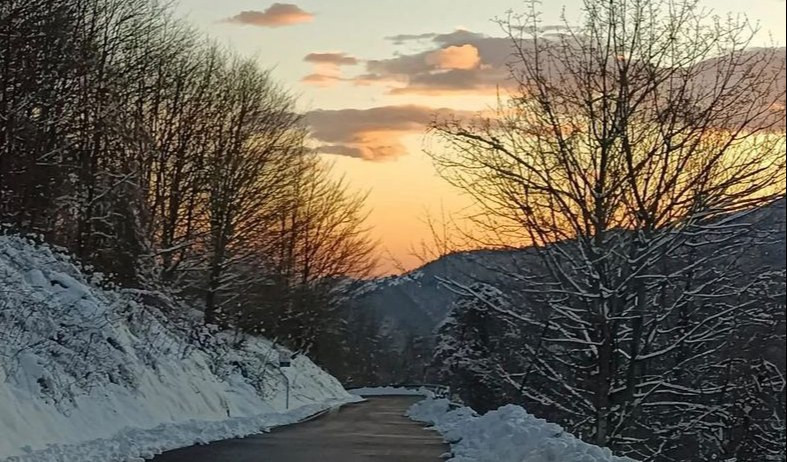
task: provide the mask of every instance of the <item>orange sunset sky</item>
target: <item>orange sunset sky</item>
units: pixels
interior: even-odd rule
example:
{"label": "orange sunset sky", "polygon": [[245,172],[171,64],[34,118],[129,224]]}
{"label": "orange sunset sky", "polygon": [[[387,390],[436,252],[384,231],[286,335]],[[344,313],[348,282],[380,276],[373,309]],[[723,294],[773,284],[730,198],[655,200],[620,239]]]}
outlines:
{"label": "orange sunset sky", "polygon": [[[480,111],[496,105],[496,89],[506,81],[505,63],[510,45],[493,19],[525,7],[524,3],[510,0],[291,0],[297,3],[277,3],[261,0],[179,0],[179,10],[189,21],[242,54],[255,57],[263,68],[271,68],[275,80],[299,96],[301,109],[306,113],[315,147],[334,163],[336,175],[344,175],[353,188],[368,192],[369,224],[374,238],[380,241],[380,275],[398,272],[397,260],[408,270],[423,263],[410,251],[432,238],[424,219],[430,214],[438,218],[444,214],[461,216],[471,202],[438,178],[428,157],[423,152],[425,126],[437,111]],[[785,1],[776,0],[706,0],[700,3],[721,14],[742,12],[761,24],[760,44],[773,42],[781,46],[785,41]],[[542,5],[544,26],[560,24],[560,12],[564,7],[569,21],[580,16],[580,0],[543,1]]]}

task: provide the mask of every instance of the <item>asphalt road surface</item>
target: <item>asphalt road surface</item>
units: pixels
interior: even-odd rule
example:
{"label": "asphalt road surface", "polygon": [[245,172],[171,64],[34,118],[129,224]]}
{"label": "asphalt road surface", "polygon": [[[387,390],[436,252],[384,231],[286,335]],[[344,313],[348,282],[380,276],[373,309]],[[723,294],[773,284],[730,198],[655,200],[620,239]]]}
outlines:
{"label": "asphalt road surface", "polygon": [[403,416],[406,409],[420,397],[374,397],[363,403],[345,406],[338,411],[305,423],[274,429],[270,433],[239,439],[226,440],[202,446],[195,446],[167,452],[153,459],[153,462],[365,462],[369,461],[390,462],[441,462],[440,455],[449,450],[438,433],[427,429]]}

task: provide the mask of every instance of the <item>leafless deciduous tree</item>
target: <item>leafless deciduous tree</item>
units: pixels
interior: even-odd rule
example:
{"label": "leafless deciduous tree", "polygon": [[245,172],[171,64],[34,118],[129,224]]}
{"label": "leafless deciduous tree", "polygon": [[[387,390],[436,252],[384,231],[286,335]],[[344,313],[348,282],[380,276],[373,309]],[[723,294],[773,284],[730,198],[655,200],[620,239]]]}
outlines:
{"label": "leafless deciduous tree", "polygon": [[345,329],[354,327],[343,325],[344,309],[353,289],[353,279],[368,277],[376,264],[374,256],[375,244],[369,237],[365,226],[366,212],[364,205],[365,194],[352,194],[343,179],[332,177],[329,164],[314,156],[300,159],[296,168],[308,173],[295,175],[288,186],[287,206],[278,208],[275,217],[277,221],[271,241],[269,284],[259,286],[257,309],[249,312],[248,321],[253,325],[273,332],[292,347],[307,351],[314,357],[340,355],[341,345],[346,339]]}
{"label": "leafless deciduous tree", "polygon": [[432,127],[439,144],[430,153],[445,178],[474,197],[507,241],[532,246],[540,258],[537,266],[508,274],[523,310],[497,312],[529,327],[533,337],[521,346],[521,370],[510,370],[501,375],[536,411],[557,419],[586,439],[643,460],[689,460],[723,458],[783,460],[784,414],[768,400],[784,396],[784,371],[743,338],[758,338],[760,342],[783,342],[783,272],[760,261],[763,225],[752,210],[773,204],[785,192],[784,85],[784,49],[750,47],[755,31],[745,18],[715,18],[690,1],[609,1],[584,3],[584,23],[566,24],[559,34],[543,34],[535,2],[529,11],[500,21],[513,43],[512,79],[516,88],[494,117],[465,121],[443,120]]}
{"label": "leafless deciduous tree", "polygon": [[[18,231],[39,233],[45,240],[67,247],[81,259],[123,284],[142,287],[163,285],[205,308],[205,322],[222,324],[259,308],[258,291],[280,283],[286,293],[291,287],[338,286],[342,276],[368,272],[372,247],[364,226],[363,197],[351,193],[344,183],[332,180],[327,166],[305,147],[306,129],[295,106],[295,99],[252,59],[242,59],[214,44],[172,15],[167,5],[156,0],[11,0],[0,3],[0,219]],[[301,303],[300,308],[318,313],[317,307]]]}

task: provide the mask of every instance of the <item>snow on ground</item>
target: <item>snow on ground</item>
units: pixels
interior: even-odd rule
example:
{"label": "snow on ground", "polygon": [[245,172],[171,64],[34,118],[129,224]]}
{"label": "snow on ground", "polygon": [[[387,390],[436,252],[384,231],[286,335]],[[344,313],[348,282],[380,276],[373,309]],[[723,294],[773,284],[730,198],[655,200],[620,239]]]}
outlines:
{"label": "snow on ground", "polygon": [[348,392],[354,395],[361,396],[417,396],[432,397],[434,393],[423,387],[413,388],[403,387],[385,386],[383,387],[364,387],[349,389]]}
{"label": "snow on ground", "polygon": [[[272,426],[292,423],[324,409],[360,399],[346,392],[338,381],[303,356],[297,356],[289,369],[279,370],[277,348],[266,339],[213,332],[201,325],[195,314],[161,293],[101,287],[100,275],[87,277],[75,261],[46,246],[38,245],[20,237],[0,236],[0,462],[98,462],[131,461],[178,447],[255,433]],[[289,409],[285,409],[285,374],[291,385]]]}
{"label": "snow on ground", "polygon": [[414,420],[431,424],[443,435],[445,440],[451,444],[453,455],[448,461],[455,462],[635,462],[630,458],[614,456],[609,449],[588,444],[565,432],[560,426],[535,417],[529,414],[520,406],[508,405],[480,416],[470,408],[457,406],[444,399],[426,399],[413,405],[407,412],[407,416]]}

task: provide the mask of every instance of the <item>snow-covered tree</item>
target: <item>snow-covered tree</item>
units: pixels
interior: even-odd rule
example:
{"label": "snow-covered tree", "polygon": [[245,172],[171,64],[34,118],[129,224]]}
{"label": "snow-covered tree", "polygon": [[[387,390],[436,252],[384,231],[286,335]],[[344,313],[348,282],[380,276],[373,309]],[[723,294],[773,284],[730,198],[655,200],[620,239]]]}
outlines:
{"label": "snow-covered tree", "polygon": [[[502,21],[512,40],[515,58],[510,67],[515,91],[494,117],[438,121],[433,130],[441,142],[431,153],[444,177],[473,196],[486,212],[493,232],[520,246],[530,246],[539,263],[517,270],[503,269],[510,282],[506,290],[519,299],[520,311],[495,310],[499,316],[515,320],[538,338],[523,348],[522,370],[509,370],[510,382],[521,382],[522,399],[587,439],[643,460],[689,460],[744,456],[754,443],[774,441],[760,452],[777,459],[783,416],[773,414],[743,437],[731,421],[739,406],[735,399],[753,386],[742,365],[759,361],[758,350],[741,342],[761,319],[774,318],[774,304],[765,303],[758,288],[761,276],[777,269],[758,258],[777,233],[765,228],[757,210],[784,195],[784,50],[748,48],[754,34],[745,19],[713,20],[692,1],[612,1],[584,3],[585,21],[578,26],[568,23],[557,35],[542,27],[536,10]],[[760,369],[773,397],[784,393],[784,378],[778,369],[763,365]],[[771,403],[757,398],[744,413],[768,414]]]}
{"label": "snow-covered tree", "polygon": [[[371,266],[373,244],[366,235],[363,195],[353,194],[344,182],[331,177],[330,166],[305,147],[306,129],[293,97],[253,60],[241,58],[215,44],[175,17],[167,3],[156,0],[11,0],[0,3],[0,218],[16,231],[37,233],[46,240],[63,246],[116,282],[141,287],[164,286],[204,308],[206,323],[239,325],[257,333],[261,326],[298,340],[298,347],[310,348],[318,338],[341,338],[342,326],[335,306],[347,275],[362,276]],[[262,317],[287,325],[287,329],[251,322]]]}
{"label": "snow-covered tree", "polygon": [[511,340],[519,340],[519,333],[508,319],[500,319],[496,312],[510,310],[510,302],[502,292],[488,284],[477,283],[467,287],[451,287],[459,293],[458,299],[453,303],[448,315],[439,328],[432,361],[432,372],[440,382],[449,385],[454,393],[467,405],[480,412],[496,408],[507,401],[506,384],[501,378],[501,373],[507,364],[507,351],[512,345]]}

